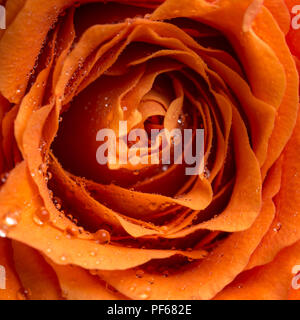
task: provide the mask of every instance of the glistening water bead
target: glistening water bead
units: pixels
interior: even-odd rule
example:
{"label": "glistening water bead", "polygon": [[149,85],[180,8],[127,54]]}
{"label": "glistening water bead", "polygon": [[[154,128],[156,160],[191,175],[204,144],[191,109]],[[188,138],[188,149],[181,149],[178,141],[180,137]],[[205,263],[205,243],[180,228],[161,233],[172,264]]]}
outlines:
{"label": "glistening water bead", "polygon": [[110,242],[110,238],[111,238],[110,234],[107,230],[101,229],[102,230],[98,230],[94,235],[94,239],[95,239],[97,243],[102,244],[106,244]]}
{"label": "glistening water bead", "polygon": [[50,215],[48,211],[43,207],[36,211],[33,217],[34,222],[38,225],[41,226],[48,221],[49,221]]}
{"label": "glistening water bead", "polygon": [[16,212],[10,212],[6,214],[3,218],[1,223],[0,224],[0,238],[6,238],[7,234],[11,228],[15,227],[18,223],[19,216],[19,212],[15,211]]}
{"label": "glistening water bead", "polygon": [[7,234],[7,230],[4,226],[0,226],[0,238],[6,238]]}
{"label": "glistening water bead", "polygon": [[30,294],[31,294],[29,289],[26,289],[22,288],[18,290],[16,296],[18,301],[19,300],[28,300],[30,296]]}

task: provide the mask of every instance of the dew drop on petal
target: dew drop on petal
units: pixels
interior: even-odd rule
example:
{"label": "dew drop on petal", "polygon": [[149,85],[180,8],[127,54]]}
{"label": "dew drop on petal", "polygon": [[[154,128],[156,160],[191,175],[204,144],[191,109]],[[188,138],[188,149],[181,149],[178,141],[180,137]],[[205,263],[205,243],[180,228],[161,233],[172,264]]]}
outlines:
{"label": "dew drop on petal", "polygon": [[17,300],[28,300],[30,295],[30,291],[27,289],[21,288],[17,291],[16,298],[17,296]]}
{"label": "dew drop on petal", "polygon": [[144,292],[142,292],[138,295],[141,300],[146,300],[150,298],[150,296],[151,288],[149,287],[147,287]]}
{"label": "dew drop on petal", "polygon": [[6,238],[7,234],[7,230],[3,227],[5,226],[0,226],[0,238]]}
{"label": "dew drop on petal", "polygon": [[39,174],[43,174],[47,172],[47,167],[46,163],[42,163],[42,165],[41,163],[38,169]]}
{"label": "dew drop on petal", "polygon": [[168,271],[164,271],[163,273],[163,277],[168,277],[169,276],[169,272]]}
{"label": "dew drop on petal", "polygon": [[96,270],[90,270],[90,274],[94,276],[97,276],[98,275],[98,271]]}
{"label": "dew drop on petal", "polygon": [[60,210],[62,206],[62,202],[60,198],[56,197],[54,197],[53,200],[53,202],[57,210]]}
{"label": "dew drop on petal", "polygon": [[78,227],[72,226],[68,227],[67,227],[66,231],[67,235],[68,238],[75,237],[79,235],[79,232]]}
{"label": "dew drop on petal", "polygon": [[282,225],[279,221],[273,229],[274,232],[276,232],[280,231],[281,227],[282,229]]}
{"label": "dew drop on petal", "polygon": [[144,271],[140,269],[141,270],[137,270],[136,273],[136,277],[138,278],[142,278],[144,275]]}
{"label": "dew drop on petal", "polygon": [[18,223],[19,216],[19,212],[15,211],[17,212],[10,212],[5,215],[4,216],[2,220],[2,224],[0,224],[0,237],[5,238],[10,228],[15,227]]}
{"label": "dew drop on petal", "polygon": [[157,208],[157,204],[153,202],[149,204],[150,211],[151,210],[156,210]]}
{"label": "dew drop on petal", "polygon": [[40,226],[49,221],[50,216],[48,211],[43,207],[36,211],[36,212],[33,217],[34,222],[38,225]]}
{"label": "dew drop on petal", "polygon": [[149,298],[149,294],[147,293],[141,293],[139,296],[139,297],[141,300],[145,300]]}
{"label": "dew drop on petal", "polygon": [[4,220],[5,224],[8,226],[16,226],[18,222],[16,218],[12,216],[8,215],[7,215]]}
{"label": "dew drop on petal", "polygon": [[3,173],[0,177],[0,182],[3,184],[6,182],[9,176],[9,173]]}
{"label": "dew drop on petal", "polygon": [[107,230],[101,229],[102,230],[98,230],[94,235],[94,237],[97,242],[97,243],[102,244],[106,244],[110,242],[110,234]]}
{"label": "dew drop on petal", "polygon": [[138,285],[134,284],[130,286],[129,290],[132,292],[134,292],[136,290],[137,286]]}

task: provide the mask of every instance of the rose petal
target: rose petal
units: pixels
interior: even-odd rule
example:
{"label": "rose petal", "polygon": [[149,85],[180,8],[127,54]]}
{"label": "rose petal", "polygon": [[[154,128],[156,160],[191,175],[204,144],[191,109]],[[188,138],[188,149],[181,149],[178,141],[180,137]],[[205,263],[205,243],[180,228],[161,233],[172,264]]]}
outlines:
{"label": "rose petal", "polygon": [[292,274],[293,267],[299,262],[300,256],[300,243],[298,242],[290,247],[286,248],[280,252],[274,261],[264,266],[253,269],[254,270],[247,271],[238,276],[234,281],[219,294],[214,298],[218,300],[286,300],[288,297],[289,288],[291,287],[292,279],[295,275]]}
{"label": "rose petal", "polygon": [[12,255],[12,250],[10,240],[0,238],[0,260],[1,272],[1,276],[3,276],[3,271],[5,271],[5,279],[1,278],[1,283],[2,285],[4,279],[5,287],[6,288],[0,288],[0,300],[16,300],[17,296],[17,293],[22,287],[17,274],[14,268],[13,260]]}
{"label": "rose petal", "polygon": [[55,273],[38,252],[27,246],[15,241],[12,241],[13,253],[14,259],[14,263],[16,270],[24,288],[28,291],[28,298],[31,300],[61,300],[61,295],[60,288]]}

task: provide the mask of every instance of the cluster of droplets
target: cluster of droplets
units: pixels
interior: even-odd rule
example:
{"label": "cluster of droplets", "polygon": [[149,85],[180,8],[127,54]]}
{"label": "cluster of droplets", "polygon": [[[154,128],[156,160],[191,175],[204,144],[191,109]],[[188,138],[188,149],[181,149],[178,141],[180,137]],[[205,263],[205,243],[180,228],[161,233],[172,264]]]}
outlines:
{"label": "cluster of droplets", "polygon": [[0,185],[4,184],[7,180],[9,176],[9,173],[7,172],[0,175]]}
{"label": "cluster of droplets", "polygon": [[52,198],[53,203],[55,206],[55,207],[57,210],[61,210],[62,206],[62,201],[61,199],[57,197],[53,197],[53,200]]}
{"label": "cluster of droplets", "polygon": [[[44,177],[44,180],[47,184],[51,178],[52,180],[52,173],[48,171],[48,162],[45,162],[41,164],[38,169],[38,173]],[[34,178],[34,175],[33,176]]]}

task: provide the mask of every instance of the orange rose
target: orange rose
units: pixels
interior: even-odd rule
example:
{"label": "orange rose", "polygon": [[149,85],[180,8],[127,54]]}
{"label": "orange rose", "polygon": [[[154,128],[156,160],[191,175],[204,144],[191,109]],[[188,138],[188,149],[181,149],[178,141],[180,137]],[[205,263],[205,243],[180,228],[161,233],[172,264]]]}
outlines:
{"label": "orange rose", "polygon": [[[283,0],[105,0],[7,0],[5,4],[7,16],[7,29],[0,34],[0,171],[2,175],[0,197],[0,264],[6,275],[5,289],[0,289],[0,299],[286,299],[294,295],[291,288],[294,266],[300,265],[300,120],[297,116],[299,101],[299,79],[294,58],[286,42],[291,20],[289,11]],[[126,121],[129,130],[138,129],[144,132],[161,129],[173,129],[192,132],[190,148],[197,157],[199,144],[194,133],[204,129],[204,170],[189,176],[186,170],[191,163],[164,162],[135,164],[121,161],[121,143],[116,150],[116,159],[105,152],[107,163],[99,165],[98,156],[105,142],[98,137],[99,130],[107,129],[121,141],[125,137],[117,131],[119,121]],[[147,141],[144,159],[148,160],[155,146]],[[125,151],[132,150],[126,139]],[[175,154],[175,144],[169,148]],[[158,155],[164,154],[160,145]]]}

